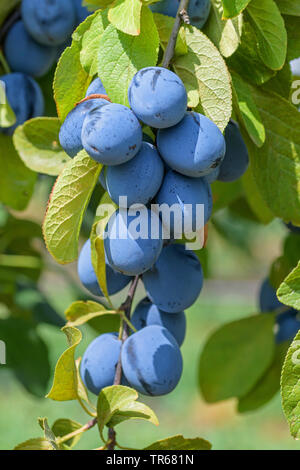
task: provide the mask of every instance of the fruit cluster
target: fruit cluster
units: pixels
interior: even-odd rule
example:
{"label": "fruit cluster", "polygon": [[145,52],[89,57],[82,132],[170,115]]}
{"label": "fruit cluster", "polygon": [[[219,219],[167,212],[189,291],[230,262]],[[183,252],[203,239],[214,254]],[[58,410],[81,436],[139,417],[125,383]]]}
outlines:
{"label": "fruit cluster", "polygon": [[[224,136],[217,126],[204,115],[187,110],[187,92],[180,78],[171,71],[160,67],[147,67],[137,72],[129,86],[128,97],[130,108],[110,102],[99,78],[92,82],[85,99],[70,112],[61,128],[60,143],[71,158],[84,148],[92,159],[104,165],[100,181],[116,204],[122,203],[108,221],[104,242],[106,265],[106,278],[108,293],[112,295],[120,291],[136,276],[141,276],[148,296],[137,307],[131,320],[136,330],[123,344],[116,333],[102,335],[92,342],[84,354],[81,367],[82,378],[89,390],[97,395],[103,387],[113,384],[117,364],[121,354],[123,381],[144,394],[156,396],[170,393],[179,382],[182,371],[182,359],[180,348],[185,336],[186,322],[185,312],[197,299],[203,286],[203,271],[197,255],[177,239],[177,215],[185,226],[185,219],[190,219],[191,232],[198,232],[208,221],[212,212],[212,195],[210,183],[218,178],[222,181],[234,181],[246,171],[248,164],[248,154],[237,124],[230,121]],[[81,282],[93,295],[103,296],[92,263],[91,244],[89,239],[81,251],[78,264],[78,271]],[[153,208],[153,203],[170,208],[176,203],[180,211],[166,222]],[[195,214],[197,205],[204,207],[204,218],[200,226]],[[132,231],[138,224],[143,235],[136,237]],[[153,226],[158,227],[158,236],[153,236]],[[152,132],[154,140],[148,138]]]}
{"label": "fruit cluster", "polygon": [[65,48],[69,45],[72,33],[77,25],[83,21],[89,14],[88,10],[81,5],[81,0],[51,0],[22,0],[20,15],[17,10],[13,14],[13,21],[4,38],[3,49],[8,66],[12,72],[0,77],[0,81],[4,82],[7,100],[16,115],[16,121],[14,125],[7,128],[0,128],[1,133],[12,135],[15,129],[29,119],[44,115],[44,98],[40,87],[35,79],[44,76],[56,62]]}

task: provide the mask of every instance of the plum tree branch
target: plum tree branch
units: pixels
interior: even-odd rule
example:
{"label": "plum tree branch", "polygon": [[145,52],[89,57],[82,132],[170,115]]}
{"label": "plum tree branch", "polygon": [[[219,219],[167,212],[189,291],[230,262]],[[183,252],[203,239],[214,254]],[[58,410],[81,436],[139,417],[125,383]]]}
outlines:
{"label": "plum tree branch", "polygon": [[182,23],[190,24],[189,16],[187,12],[189,4],[189,0],[181,0],[177,13],[172,31],[165,51],[163,59],[162,66],[166,68],[169,68],[172,59],[174,55],[178,34]]}

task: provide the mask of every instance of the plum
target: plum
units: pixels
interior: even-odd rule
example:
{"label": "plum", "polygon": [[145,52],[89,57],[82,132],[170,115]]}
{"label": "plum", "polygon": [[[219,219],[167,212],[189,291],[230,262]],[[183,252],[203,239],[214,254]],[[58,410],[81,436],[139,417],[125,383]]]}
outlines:
{"label": "plum", "polygon": [[218,178],[219,181],[228,182],[232,182],[238,180],[247,170],[249,163],[249,157],[247,148],[240,131],[238,124],[231,119],[225,130],[226,151],[224,159],[220,166]]}
{"label": "plum", "polygon": [[91,13],[86,7],[82,5],[82,0],[73,0],[73,3],[75,7],[76,15],[77,19],[77,23],[82,23]]}
{"label": "plum", "polygon": [[[207,20],[210,12],[211,6],[210,0],[190,0],[188,10],[189,17],[190,19],[190,23],[200,29],[203,27]],[[151,10],[155,12],[167,15],[167,16],[176,17],[180,2],[180,0],[163,0],[150,6]]]}
{"label": "plum", "polygon": [[97,78],[93,80],[88,89],[86,93],[86,97],[91,95],[94,94],[102,94],[106,95],[106,91],[104,87],[100,78]]}

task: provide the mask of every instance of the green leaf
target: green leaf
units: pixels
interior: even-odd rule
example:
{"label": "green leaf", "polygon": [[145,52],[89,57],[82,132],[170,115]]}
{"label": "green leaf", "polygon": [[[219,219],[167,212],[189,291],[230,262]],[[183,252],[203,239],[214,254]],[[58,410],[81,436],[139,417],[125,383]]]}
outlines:
{"label": "green leaf", "polygon": [[69,346],[67,350],[62,354],[57,363],[55,370],[53,385],[47,396],[47,398],[57,401],[68,401],[78,399],[78,390],[77,371],[75,361],[75,351],[82,339],[82,334],[78,329],[71,327],[65,327],[62,331],[66,334]]}
{"label": "green leaf", "polygon": [[213,403],[235,397],[241,397],[246,395],[253,387],[262,376],[273,361],[274,353],[274,319],[273,315],[258,315],[229,323],[217,330],[208,340],[200,357],[199,372],[200,385],[203,396],[208,403]]}
{"label": "green leaf", "polygon": [[[62,438],[67,435],[82,428],[81,424],[70,419],[60,419],[56,420],[52,427],[52,431],[57,438]],[[82,436],[83,435],[79,434],[78,435],[65,442],[64,445],[65,445],[70,449],[76,446],[76,445],[80,440]]]}
{"label": "green leaf", "polygon": [[0,81],[0,127],[7,128],[13,126],[16,122],[16,118],[15,114],[10,105],[7,99],[5,91],[5,87],[3,86],[3,82]]}
{"label": "green leaf", "polygon": [[47,418],[39,418],[38,421],[41,428],[43,429],[45,438],[49,443],[51,446],[53,450],[59,450],[59,448],[56,441],[56,438],[53,432],[49,427]]}
{"label": "green leaf", "polygon": [[22,160],[27,167],[36,172],[51,175],[59,175],[65,166],[71,159],[64,151],[59,142],[60,121],[56,118],[50,118],[44,117],[42,118],[36,118],[28,121],[23,125],[18,127],[13,137],[14,144]]}
{"label": "green leaf", "polygon": [[58,63],[55,74],[53,86],[54,88],[54,97],[56,102],[58,115],[61,121],[63,122],[69,113],[74,107],[85,95],[87,89],[91,81],[91,78],[87,72],[82,67],[80,59],[80,51],[81,53],[80,43],[73,41],[71,47],[67,47],[61,56]]}
{"label": "green leaf", "polygon": [[68,326],[79,326],[83,324],[88,323],[100,334],[118,331],[120,327],[120,316],[112,311],[106,311],[104,307],[100,304],[96,302],[92,301],[76,301],[66,310],[65,314],[68,321]]}
{"label": "green leaf", "polygon": [[228,70],[224,61],[218,50],[206,36],[196,28],[191,26],[185,26],[186,40],[188,48],[188,54],[176,58],[174,62],[174,68],[176,72],[182,79],[187,89],[190,107],[196,107],[200,101],[199,112],[204,111],[204,114],[216,123],[222,131],[226,128],[232,113],[232,95],[230,77]]}
{"label": "green leaf", "polygon": [[296,439],[300,439],[300,330],[289,349],[285,361],[282,372],[281,381],[281,389],[283,409],[286,417],[289,423],[291,435]]}
{"label": "green leaf", "polygon": [[[274,215],[269,208],[264,200],[255,180],[252,170],[251,165],[247,171],[242,178],[242,183],[248,203],[254,213],[260,222],[264,224],[268,224],[274,219]],[[245,138],[247,145],[248,150],[252,144],[249,138],[247,141]]]}
{"label": "green leaf", "polygon": [[55,183],[49,202],[48,207],[43,226],[44,238],[49,251],[56,261],[63,264],[72,262],[76,260],[78,255],[78,242],[80,230],[84,214],[95,186],[97,182],[102,166],[90,158],[87,153],[83,150],[73,159],[67,164]]}
{"label": "green leaf", "polygon": [[249,86],[238,74],[232,72],[232,81],[234,89],[236,96],[238,107],[238,112],[249,135],[255,144],[260,147],[264,144],[266,136],[264,126],[262,122],[261,117],[254,100],[252,96],[251,88]]}
{"label": "green leaf", "polygon": [[292,307],[297,310],[300,310],[300,261],[297,266],[284,280],[277,291],[277,295],[280,301],[284,304]]}
{"label": "green leaf", "polygon": [[224,18],[232,18],[238,15],[246,8],[250,1],[251,0],[222,0],[224,13],[223,14]]}
{"label": "green leaf", "polygon": [[299,57],[300,43],[300,37],[299,18],[295,16],[284,16],[285,26],[287,31],[288,37],[287,58],[288,62]]}
{"label": "green leaf", "polygon": [[54,450],[50,443],[45,439],[43,438],[34,438],[26,441],[18,445],[13,449],[16,451],[32,451],[37,450],[46,451],[50,451]]}
{"label": "green leaf", "polygon": [[[300,114],[295,107],[286,100],[275,94],[252,88],[252,94],[262,118],[263,123],[266,131],[266,142],[259,150],[249,142],[248,149],[250,156],[252,173],[263,199],[274,215],[284,220],[294,222],[292,223],[300,225],[300,187],[299,183],[300,165]],[[276,114],[271,111],[276,109]]]}
{"label": "green leaf", "polygon": [[20,0],[11,0],[8,2],[4,0],[5,1],[1,1],[0,8],[0,25],[2,25],[2,24],[9,14],[20,2]]}
{"label": "green leaf", "polygon": [[281,69],[285,63],[287,51],[287,33],[285,27],[284,21],[274,0],[251,0],[251,1],[247,9],[247,14],[256,33],[258,44],[258,51],[261,58],[267,67],[273,70]]}
{"label": "green leaf", "polygon": [[[174,25],[175,19],[159,13],[154,13],[154,18],[158,31],[161,47],[165,50],[167,46],[172,30]],[[185,31],[183,27],[181,27],[178,34],[175,49],[175,56],[185,55],[188,51],[185,36]]]}
{"label": "green leaf", "polygon": [[244,413],[256,410],[260,408],[270,401],[280,389],[280,377],[283,364],[289,345],[289,343],[281,343],[283,344],[276,345],[274,361],[264,375],[247,395],[239,399],[238,406],[238,410],[240,413]]}
{"label": "green leaf", "polygon": [[237,181],[229,183],[219,182],[221,181],[217,181],[212,184],[213,198],[214,202],[213,209],[214,213],[221,209],[228,206],[231,203],[240,197],[242,193],[242,189],[241,182]]}
{"label": "green leaf", "polygon": [[161,440],[160,440],[143,449],[148,451],[153,450],[160,450],[164,451],[171,450],[211,450],[212,445],[207,441],[201,438],[196,438],[186,439],[181,435],[177,435]]}
{"label": "green leaf", "polygon": [[212,7],[209,18],[203,30],[219,50],[224,57],[229,57],[236,51],[241,41],[243,20],[242,15],[240,15],[233,19],[224,19],[222,16],[223,13],[222,0],[211,0]]}
{"label": "green leaf", "polygon": [[296,16],[300,16],[300,5],[298,1],[292,0],[276,0],[277,5],[281,13],[288,15]]}
{"label": "green leaf", "polygon": [[132,419],[140,419],[148,421],[158,426],[158,420],[155,414],[148,406],[136,401],[138,398],[138,393],[134,390],[128,387],[113,385],[115,386],[106,387],[100,392],[97,405],[98,419],[98,426],[101,437],[103,435],[104,426],[110,427],[114,427],[121,422]]}
{"label": "green leaf", "polygon": [[37,175],[26,167],[20,158],[13,145],[12,138],[3,134],[0,134],[0,167],[2,174],[5,174],[5,178],[1,178],[0,193],[0,201],[12,208],[16,210],[24,210],[28,204],[32,196],[37,176]]}
{"label": "green leaf", "polygon": [[98,73],[109,96],[113,102],[128,105],[128,88],[135,73],[144,67],[156,65],[158,56],[159,44],[159,37],[152,13],[148,7],[143,7],[141,18],[141,34],[138,36],[130,36],[120,31],[112,24],[107,27],[101,38],[98,57]]}
{"label": "green leaf", "polygon": [[127,34],[136,36],[140,34],[141,30],[141,14],[142,4],[140,0],[116,0],[113,4],[109,11],[108,17],[110,22],[119,30]]}

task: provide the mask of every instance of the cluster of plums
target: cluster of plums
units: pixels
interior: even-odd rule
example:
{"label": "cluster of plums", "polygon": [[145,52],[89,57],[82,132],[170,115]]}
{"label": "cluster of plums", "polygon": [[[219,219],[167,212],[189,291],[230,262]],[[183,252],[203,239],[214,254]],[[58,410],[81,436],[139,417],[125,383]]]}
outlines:
{"label": "cluster of plums", "polygon": [[[141,276],[148,296],[137,307],[131,320],[136,330],[123,344],[116,333],[102,335],[92,342],[83,356],[81,367],[81,376],[88,389],[97,395],[103,387],[113,384],[117,364],[121,353],[123,381],[144,394],[156,396],[170,393],[179,382],[182,371],[182,359],[180,348],[185,337],[186,321],[185,312],[197,299],[203,286],[203,271],[197,256],[183,244],[176,242],[175,223],[177,218],[170,219],[166,238],[164,222],[152,208],[152,202],[169,207],[176,203],[180,206],[182,221],[188,215],[192,220],[192,232],[200,230],[209,219],[212,211],[212,196],[210,183],[218,178],[223,181],[232,181],[238,178],[246,171],[248,164],[248,154],[237,124],[230,122],[224,136],[217,126],[204,115],[187,110],[187,94],[181,79],[171,71],[160,67],[147,67],[137,72],[129,86],[128,95],[130,108],[110,102],[99,78],[92,82],[85,99],[70,112],[60,130],[60,144],[72,158],[84,148],[91,158],[105,166],[99,180],[117,205],[121,196],[126,196],[128,204],[118,208],[109,221],[104,244],[105,249],[107,290],[111,296],[129,285],[134,276]],[[95,296],[103,295],[97,280],[91,258],[91,243],[89,239],[83,247],[79,257],[78,268],[79,277],[83,285]],[[139,216],[139,224],[147,226],[145,237],[134,238],[131,228]],[[196,226],[195,209],[198,204],[204,205],[204,221],[201,226]],[[152,128],[155,138],[155,142],[143,133],[143,125]],[[153,238],[151,228],[155,224],[160,228],[158,237]],[[190,204],[191,209],[187,214],[185,204]],[[136,211],[131,212],[132,203]]]}
{"label": "cluster of plums", "polygon": [[76,26],[84,20],[89,14],[88,10],[82,6],[82,0],[22,0],[19,19],[14,22],[6,34],[3,45],[4,54],[9,67],[12,72],[0,77],[1,81],[5,83],[7,99],[16,116],[16,123],[8,128],[0,128],[1,133],[12,135],[17,126],[22,124],[29,119],[44,115],[44,98],[40,87],[35,79],[44,76],[51,68],[58,59],[65,48],[69,45],[71,36]]}

